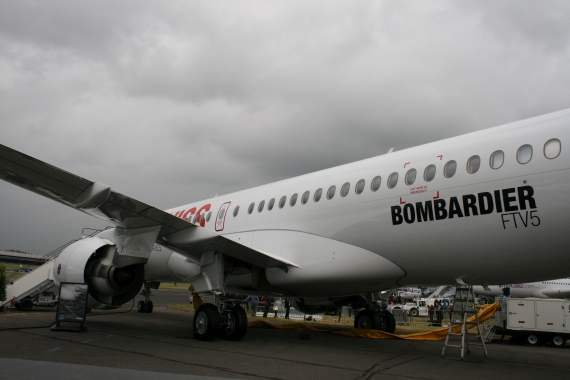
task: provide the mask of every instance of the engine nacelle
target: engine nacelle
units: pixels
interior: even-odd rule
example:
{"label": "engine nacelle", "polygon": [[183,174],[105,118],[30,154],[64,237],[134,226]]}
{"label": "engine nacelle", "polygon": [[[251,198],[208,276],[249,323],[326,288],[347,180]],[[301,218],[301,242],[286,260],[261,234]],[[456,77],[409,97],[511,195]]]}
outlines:
{"label": "engine nacelle", "polygon": [[90,296],[89,307],[99,307],[103,306],[117,307],[133,299],[139,293],[144,281],[144,264],[135,264],[119,267],[114,264],[117,253],[116,246],[112,241],[94,237],[78,241],[65,248],[56,260],[53,274],[57,285],[62,282],[88,283]]}

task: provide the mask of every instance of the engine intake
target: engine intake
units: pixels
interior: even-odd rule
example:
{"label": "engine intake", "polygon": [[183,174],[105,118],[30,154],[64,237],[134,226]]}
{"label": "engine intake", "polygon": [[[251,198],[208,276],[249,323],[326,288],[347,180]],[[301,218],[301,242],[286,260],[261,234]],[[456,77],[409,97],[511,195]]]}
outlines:
{"label": "engine intake", "polygon": [[139,293],[144,281],[144,264],[135,264],[119,267],[115,265],[117,254],[116,245],[109,240],[93,237],[78,241],[65,248],[57,259],[54,269],[54,277],[57,283],[66,282],[73,282],[88,283],[90,296],[89,307],[95,307],[106,306],[117,307],[133,299]]}

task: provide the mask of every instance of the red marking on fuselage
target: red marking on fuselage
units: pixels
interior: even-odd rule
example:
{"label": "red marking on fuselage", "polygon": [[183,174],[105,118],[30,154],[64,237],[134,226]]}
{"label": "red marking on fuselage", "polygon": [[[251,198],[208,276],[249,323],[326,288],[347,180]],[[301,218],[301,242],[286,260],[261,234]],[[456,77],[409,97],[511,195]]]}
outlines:
{"label": "red marking on fuselage", "polygon": [[188,220],[189,215],[194,215],[196,208],[194,207],[185,212],[181,217],[183,219]]}
{"label": "red marking on fuselage", "polygon": [[439,155],[437,156],[441,161],[443,156],[443,155]]}
{"label": "red marking on fuselage", "polygon": [[406,162],[404,165],[404,169],[406,166],[406,165],[410,164],[410,162]]}
{"label": "red marking on fuselage", "polygon": [[400,198],[400,204],[405,204],[406,202],[402,200],[401,196]]}
{"label": "red marking on fuselage", "polygon": [[439,191],[437,191],[437,195],[432,198],[434,199],[439,199],[440,198]]}
{"label": "red marking on fuselage", "polygon": [[[196,207],[193,207],[187,210],[183,210],[179,211],[174,214],[175,216],[187,221],[189,221],[190,216],[194,215],[196,214],[200,216],[200,214],[202,211],[206,212],[210,210],[211,204],[207,204],[203,206],[196,212]],[[200,226],[205,227],[205,222],[206,224],[205,218],[200,218]]]}
{"label": "red marking on fuselage", "polygon": [[[211,207],[211,204],[207,204],[198,209],[197,214],[198,215],[200,216],[201,212],[204,211],[204,213],[209,211]],[[200,226],[205,227],[206,220],[205,219],[200,217]]]}

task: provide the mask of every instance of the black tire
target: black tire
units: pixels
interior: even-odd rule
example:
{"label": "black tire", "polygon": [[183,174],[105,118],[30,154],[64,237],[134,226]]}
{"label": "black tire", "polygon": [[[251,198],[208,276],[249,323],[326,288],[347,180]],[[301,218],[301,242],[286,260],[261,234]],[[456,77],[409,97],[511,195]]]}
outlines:
{"label": "black tire", "polygon": [[140,314],[141,313],[145,312],[145,302],[142,300],[140,300],[137,305],[137,310]]}
{"label": "black tire", "polygon": [[247,320],[247,316],[245,310],[241,306],[237,305],[231,309],[224,313],[225,321],[225,325],[220,330],[220,337],[224,339],[236,341],[242,340],[246,333],[248,324]]}
{"label": "black tire", "polygon": [[33,307],[33,301],[31,298],[27,297],[24,298],[17,303],[16,304],[16,308],[17,306],[18,310],[25,311],[31,311]]}
{"label": "black tire", "polygon": [[213,304],[203,303],[195,313],[193,321],[193,337],[198,340],[209,341],[214,340],[218,336],[220,328],[220,314],[217,307]]}
{"label": "black tire", "polygon": [[396,322],[394,317],[391,313],[387,312],[385,312],[379,316],[380,321],[380,325],[378,329],[385,332],[393,334],[395,332],[396,326]]}
{"label": "black tire", "polygon": [[380,319],[379,319],[378,315],[369,310],[361,310],[356,316],[354,323],[354,328],[363,329],[379,329],[381,325]]}
{"label": "black tire", "polygon": [[539,346],[542,344],[542,340],[541,337],[535,334],[527,334],[526,336],[525,334],[524,340],[525,344],[531,346]]}
{"label": "black tire", "polygon": [[414,317],[418,317],[419,315],[419,310],[416,308],[414,308],[410,310],[410,315]]}
{"label": "black tire", "polygon": [[558,335],[553,335],[549,342],[551,346],[559,348],[564,347],[566,343],[566,338],[562,336]]}
{"label": "black tire", "polygon": [[151,313],[153,310],[153,302],[149,300],[150,301],[145,302],[144,305],[144,311],[147,313]]}

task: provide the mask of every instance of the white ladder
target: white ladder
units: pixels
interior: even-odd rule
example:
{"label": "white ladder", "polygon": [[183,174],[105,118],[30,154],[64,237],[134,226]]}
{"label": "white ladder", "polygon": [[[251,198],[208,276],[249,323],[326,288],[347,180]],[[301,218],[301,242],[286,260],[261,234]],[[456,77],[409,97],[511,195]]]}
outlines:
{"label": "white ladder", "polygon": [[[479,345],[483,347],[485,357],[488,357],[484,338],[486,338],[482,332],[478,317],[478,314],[475,305],[475,298],[472,286],[460,285],[456,287],[456,292],[453,307],[452,317],[449,325],[449,329],[447,334],[441,356],[445,358],[445,352],[448,347],[460,349],[461,359],[462,361],[469,352],[469,328],[476,325],[479,338],[482,343],[470,343],[473,345]],[[451,336],[461,336],[460,344],[452,344],[458,341],[449,342]],[[453,332],[453,326],[461,325],[461,332],[457,333]],[[470,316],[475,316],[475,321],[467,321]]]}

